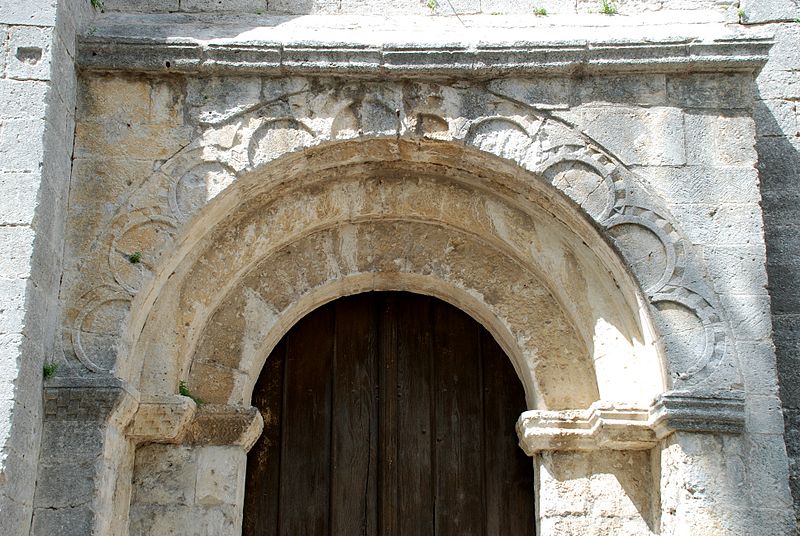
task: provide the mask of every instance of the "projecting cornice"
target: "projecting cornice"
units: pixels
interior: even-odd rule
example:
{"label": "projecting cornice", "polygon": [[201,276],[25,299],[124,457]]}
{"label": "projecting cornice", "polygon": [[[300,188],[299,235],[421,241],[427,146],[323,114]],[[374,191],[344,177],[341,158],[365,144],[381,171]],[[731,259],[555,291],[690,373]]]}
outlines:
{"label": "projecting cornice", "polygon": [[313,17],[307,22],[277,17],[255,17],[251,22],[214,23],[206,19],[181,17],[120,18],[100,19],[98,27],[78,43],[77,62],[85,70],[197,73],[207,74],[316,75],[340,75],[381,78],[406,77],[435,78],[489,78],[501,76],[601,74],[641,72],[725,72],[758,70],[766,61],[772,41],[768,37],[733,34],[722,25],[685,24],[672,28],[668,26],[539,27],[519,25],[507,29],[487,23],[485,18],[473,17],[462,27],[455,27],[453,21],[440,17],[442,28],[434,26],[423,31],[414,17],[399,19],[396,25],[372,28],[368,18],[356,18],[349,27],[340,17]]}

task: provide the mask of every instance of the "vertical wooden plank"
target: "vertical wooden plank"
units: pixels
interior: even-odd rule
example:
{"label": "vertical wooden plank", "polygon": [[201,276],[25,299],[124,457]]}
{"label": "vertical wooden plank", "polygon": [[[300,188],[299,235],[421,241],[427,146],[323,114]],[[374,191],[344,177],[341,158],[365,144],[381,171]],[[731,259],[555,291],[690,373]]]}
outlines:
{"label": "vertical wooden plank", "polygon": [[345,536],[377,534],[377,457],[378,415],[376,386],[378,381],[375,300],[371,294],[363,294],[335,301],[335,364],[333,376],[332,471],[331,496],[331,534]]}
{"label": "vertical wooden plank", "polygon": [[515,432],[515,423],[520,414],[527,409],[523,387],[509,359],[489,333],[483,330],[481,340],[483,363],[484,393],[484,456],[486,487],[487,534],[501,534],[509,536],[532,536],[536,535],[535,526],[532,460],[524,454],[518,445],[518,439]]}
{"label": "vertical wooden plank", "polygon": [[397,511],[397,406],[396,402],[397,374],[396,359],[397,339],[396,296],[392,294],[382,294],[379,299],[379,314],[378,318],[380,386],[379,395],[379,435],[380,452],[379,495],[379,530],[381,536],[394,536],[399,535],[397,525],[398,518]]}
{"label": "vertical wooden plank", "polygon": [[405,293],[397,308],[397,407],[398,525],[399,534],[433,535],[432,441],[431,398],[432,335],[431,298]]}
{"label": "vertical wooden plank", "polygon": [[258,408],[264,420],[263,433],[248,454],[243,529],[243,536],[273,536],[277,534],[278,506],[280,479],[281,417],[284,380],[285,339],[283,339],[270,354],[255,386],[252,399],[252,405]]}
{"label": "vertical wooden plank", "polygon": [[481,415],[481,391],[478,370],[479,332],[473,320],[460,311],[441,302],[434,304],[434,351],[438,358],[435,364],[435,419],[436,431],[435,454],[436,479],[435,492],[435,534],[469,536],[483,534],[482,469],[481,437],[483,426]]}
{"label": "vertical wooden plank", "polygon": [[282,447],[279,534],[289,536],[302,535],[313,536],[329,534],[330,483],[331,368],[333,356],[333,308],[324,306],[301,320],[290,332],[287,339],[286,358],[284,417]]}

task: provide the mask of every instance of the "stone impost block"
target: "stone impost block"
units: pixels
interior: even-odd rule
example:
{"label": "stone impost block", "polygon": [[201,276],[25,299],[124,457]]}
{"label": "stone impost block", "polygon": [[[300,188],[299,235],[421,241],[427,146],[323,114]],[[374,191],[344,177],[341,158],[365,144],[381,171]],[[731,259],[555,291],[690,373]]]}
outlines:
{"label": "stone impost block", "polygon": [[94,377],[64,378],[55,378],[47,381],[44,394],[44,415],[46,421],[102,421],[120,425],[126,424],[133,417],[140,396],[136,390],[121,380],[110,376],[99,376]]}
{"label": "stone impost block", "polygon": [[702,396],[674,391],[660,395],[648,408],[611,404],[601,401],[596,402],[586,410],[542,411],[535,410],[524,412],[517,421],[517,432],[521,448],[529,455],[544,451],[633,450],[645,450],[654,447],[658,441],[677,431],[717,433],[741,433],[744,429],[745,418],[744,397],[735,393]]}
{"label": "stone impost block", "polygon": [[642,408],[607,405],[602,402],[596,402],[589,409],[581,411],[529,411],[522,414],[517,424],[517,433],[520,439],[520,445],[529,456],[542,451],[611,449],[616,450],[639,450],[651,448],[657,442],[653,431],[647,427],[648,411]]}
{"label": "stone impost block", "polygon": [[191,398],[177,395],[153,395],[143,399],[134,418],[127,437],[139,442],[157,442],[172,443],[177,442],[186,431],[196,412],[198,406]]}
{"label": "stone impost block", "polygon": [[186,443],[198,445],[241,446],[246,451],[250,449],[260,435],[263,429],[263,419],[257,408],[210,404],[203,404],[198,409],[186,435]]}
{"label": "stone impost block", "polygon": [[699,396],[695,394],[673,391],[661,395],[655,400],[650,409],[650,425],[660,439],[676,431],[722,433],[737,434],[743,432],[745,421],[745,409],[744,398],[742,394],[733,392],[716,395]]}

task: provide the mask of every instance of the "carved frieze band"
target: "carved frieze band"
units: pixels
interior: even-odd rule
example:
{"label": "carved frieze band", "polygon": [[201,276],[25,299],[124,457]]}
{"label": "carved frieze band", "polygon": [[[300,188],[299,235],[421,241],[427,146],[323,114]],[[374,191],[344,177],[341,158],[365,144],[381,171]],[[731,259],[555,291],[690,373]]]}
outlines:
{"label": "carved frieze band", "polygon": [[729,394],[715,397],[696,396],[688,393],[668,392],[656,399],[649,408],[620,405],[598,401],[586,410],[544,411],[527,411],[522,414],[517,423],[517,432],[521,448],[529,455],[544,451],[629,450],[643,450],[652,448],[662,439],[677,431],[713,433],[741,433],[744,429],[745,418],[743,397]]}

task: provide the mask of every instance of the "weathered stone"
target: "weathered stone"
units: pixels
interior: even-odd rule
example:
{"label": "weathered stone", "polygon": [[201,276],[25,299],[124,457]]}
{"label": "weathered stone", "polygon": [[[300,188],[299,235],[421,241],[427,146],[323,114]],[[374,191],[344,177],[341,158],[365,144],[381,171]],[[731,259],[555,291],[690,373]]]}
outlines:
{"label": "weathered stone", "polygon": [[[62,0],[34,14],[29,1],[0,7],[0,189],[0,455],[0,534],[112,534],[241,534],[245,452],[259,434],[261,419],[249,396],[270,348],[308,310],[346,294],[376,290],[414,290],[446,299],[484,323],[512,359],[538,419],[539,446],[538,529],[542,534],[789,534],[793,531],[786,481],[797,483],[793,406],[800,303],[795,298],[798,180],[796,23],[769,24],[778,41],[752,92],[754,74],[765,62],[770,40],[737,24],[734,1],[619,0],[620,17],[599,14],[597,2],[417,1],[192,1],[110,0],[96,20],[88,0]],[[743,3],[744,22],[784,19],[794,7],[769,1],[761,7]],[[791,472],[786,469],[773,340],[777,346]],[[61,364],[40,399],[42,362]],[[174,394],[182,382],[205,406]],[[111,372],[143,392],[109,380]],[[83,68],[77,88],[73,57]],[[770,298],[776,335],[770,334]]]}

